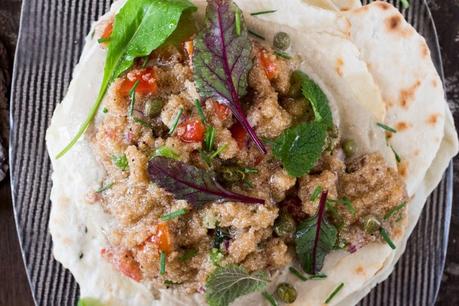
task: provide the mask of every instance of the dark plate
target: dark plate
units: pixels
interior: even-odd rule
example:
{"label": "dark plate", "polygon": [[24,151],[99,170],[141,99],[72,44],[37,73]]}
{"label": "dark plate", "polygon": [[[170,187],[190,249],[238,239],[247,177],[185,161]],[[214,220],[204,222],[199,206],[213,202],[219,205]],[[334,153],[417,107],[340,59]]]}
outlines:
{"label": "dark plate", "polygon": [[[71,73],[78,60],[83,44],[85,35],[89,32],[91,22],[95,20],[109,8],[110,0],[24,0],[21,23],[20,38],[18,44],[14,71],[11,102],[11,129],[10,146],[12,186],[16,219],[21,245],[29,279],[36,305],[75,305],[79,292],[78,287],[71,274],[53,259],[51,250],[52,244],[48,229],[50,205],[51,175],[50,162],[45,146],[45,131],[49,124],[55,106],[62,98],[71,79]],[[408,243],[406,251],[398,263],[393,274],[386,281],[379,285],[362,301],[361,305],[381,306],[394,305],[432,305],[435,301],[443,272],[451,213],[452,195],[452,167],[450,166],[439,186],[430,197],[417,226]],[[411,0],[412,6],[404,13],[408,20],[428,41],[436,67],[443,77],[441,58],[434,24],[427,6],[423,0]],[[399,6],[399,1],[389,1]]]}

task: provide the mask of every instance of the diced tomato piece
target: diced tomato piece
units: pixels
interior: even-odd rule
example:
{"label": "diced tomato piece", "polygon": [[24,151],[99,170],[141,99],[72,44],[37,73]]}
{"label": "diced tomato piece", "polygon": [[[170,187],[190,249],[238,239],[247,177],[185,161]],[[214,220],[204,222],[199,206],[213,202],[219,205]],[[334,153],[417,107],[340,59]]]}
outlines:
{"label": "diced tomato piece", "polygon": [[238,145],[239,149],[241,149],[245,148],[247,141],[247,133],[243,126],[238,122],[236,122],[230,129],[232,136],[236,141]]}
{"label": "diced tomato piece", "polygon": [[[100,38],[104,40],[106,40],[110,38],[112,34],[113,30],[113,20],[106,25],[106,26],[103,33],[102,34]],[[105,45],[108,43],[106,42],[101,43],[104,45]]]}
{"label": "diced tomato piece", "polygon": [[191,40],[187,41],[184,42],[184,47],[190,59],[192,58],[194,50],[193,41]]}
{"label": "diced tomato piece", "polygon": [[258,54],[258,59],[260,63],[263,68],[268,79],[271,80],[277,77],[278,75],[278,69],[277,65],[275,61],[275,56],[271,55],[266,52],[266,50],[261,50]]}
{"label": "diced tomato piece", "polygon": [[143,276],[138,262],[134,258],[132,253],[128,251],[118,252],[111,249],[107,249],[103,248],[105,249],[101,249],[101,255],[108,261],[114,265],[116,269],[126,276],[138,282],[142,280]]}
{"label": "diced tomato piece", "polygon": [[224,120],[228,118],[228,117],[231,113],[231,110],[226,106],[225,105],[215,101],[214,103],[213,101],[213,107],[217,116],[220,120]]}
{"label": "diced tomato piece", "polygon": [[149,239],[149,241],[153,243],[157,246],[160,251],[164,251],[167,255],[168,254],[172,251],[172,242],[169,227],[166,223],[158,223],[154,228],[154,233]]}
{"label": "diced tomato piece", "polygon": [[183,142],[199,142],[203,141],[206,128],[204,124],[198,119],[193,119],[189,118],[180,124],[177,130],[177,134]]}
{"label": "diced tomato piece", "polygon": [[141,95],[154,94],[157,92],[156,74],[153,67],[146,67],[148,68],[135,69],[127,73],[126,77],[122,80],[120,85],[118,91],[120,95],[124,96],[128,95],[130,91],[138,80],[140,82],[136,88],[136,93]]}

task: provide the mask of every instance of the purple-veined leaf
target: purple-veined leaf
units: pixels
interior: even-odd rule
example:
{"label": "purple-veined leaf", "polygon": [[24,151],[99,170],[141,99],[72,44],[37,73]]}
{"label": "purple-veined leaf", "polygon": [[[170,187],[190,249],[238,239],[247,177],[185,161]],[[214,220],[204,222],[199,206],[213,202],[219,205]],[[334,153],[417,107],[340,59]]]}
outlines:
{"label": "purple-veined leaf", "polygon": [[176,199],[187,200],[191,205],[200,206],[207,203],[218,201],[233,201],[238,202],[264,204],[264,200],[255,198],[240,194],[227,190],[217,182],[215,173],[211,171],[207,171],[188,164],[183,162],[161,157],[155,157],[148,162],[148,173],[151,180],[160,187],[173,194]]}
{"label": "purple-veined leaf", "polygon": [[194,41],[193,65],[194,73],[194,79],[198,91],[202,98],[207,99],[212,98],[229,107],[235,117],[241,124],[261,151],[266,154],[266,148],[246,119],[240,104],[240,97],[245,95],[247,91],[247,82],[248,74],[252,66],[251,51],[251,43],[248,37],[248,33],[240,9],[230,0],[209,0],[206,13],[206,26],[197,36]]}

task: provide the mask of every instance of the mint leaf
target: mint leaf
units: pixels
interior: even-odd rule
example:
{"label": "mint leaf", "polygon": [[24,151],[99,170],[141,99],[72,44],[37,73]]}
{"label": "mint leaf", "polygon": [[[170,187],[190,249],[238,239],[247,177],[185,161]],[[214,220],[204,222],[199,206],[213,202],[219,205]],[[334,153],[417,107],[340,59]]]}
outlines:
{"label": "mint leaf", "polygon": [[296,252],[305,272],[311,274],[315,274],[321,270],[326,255],[333,250],[337,239],[337,231],[335,227],[327,221],[324,215],[328,192],[324,191],[321,196],[318,212],[314,217],[307,219],[300,224],[295,235]]}
{"label": "mint leaf", "polygon": [[149,178],[160,187],[173,194],[175,198],[185,200],[194,205],[199,206],[210,202],[219,201],[233,201],[247,203],[254,203],[263,204],[265,200],[250,197],[227,190],[217,181],[216,176],[214,172],[201,169],[183,162],[163,157],[155,157],[148,162],[148,170]]}
{"label": "mint leaf", "polygon": [[206,284],[206,300],[210,306],[227,306],[237,298],[250,293],[264,290],[267,285],[268,279],[267,273],[263,271],[250,274],[243,268],[235,265],[231,265],[224,267],[217,267],[216,269],[209,277]]}
{"label": "mint leaf", "polygon": [[[241,124],[261,151],[266,154],[266,149],[247,120],[240,105],[240,97],[247,93],[248,75],[252,66],[251,53],[252,45],[249,39],[243,16],[239,13],[239,9],[231,0],[221,0],[217,1],[208,1],[206,13],[206,26],[197,36],[194,41],[193,63],[194,79],[198,91],[203,100],[213,99],[229,107],[235,117]],[[239,25],[236,31],[236,16],[238,16]]]}
{"label": "mint leaf", "polygon": [[327,134],[323,124],[319,122],[313,122],[309,123],[303,123],[284,131],[279,137],[274,140],[272,148],[273,155],[282,162],[284,167],[290,176],[300,177],[308,173],[316,164],[320,158],[324,148]]}
{"label": "mint leaf", "polygon": [[331,111],[328,99],[324,93],[318,85],[305,74],[301,71],[300,73],[302,81],[302,93],[305,98],[310,102],[314,112],[315,117],[315,121],[323,123],[327,129],[333,127],[333,120]]}
{"label": "mint leaf", "polygon": [[114,24],[104,68],[104,75],[98,96],[86,119],[81,126],[77,133],[67,146],[55,158],[59,158],[69,151],[84,133],[94,118],[110,84],[118,77],[132,66],[136,58],[147,56],[154,50],[160,46],[171,36],[178,26],[182,13],[189,11],[195,11],[196,7],[190,2],[186,0],[128,0],[115,17]]}

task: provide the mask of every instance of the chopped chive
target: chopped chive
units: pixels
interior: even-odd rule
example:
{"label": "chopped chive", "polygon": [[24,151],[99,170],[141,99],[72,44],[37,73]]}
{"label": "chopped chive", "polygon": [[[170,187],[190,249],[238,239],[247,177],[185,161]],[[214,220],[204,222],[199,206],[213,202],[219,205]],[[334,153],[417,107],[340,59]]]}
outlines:
{"label": "chopped chive", "polygon": [[296,269],[293,267],[289,267],[289,270],[290,272],[301,280],[303,281],[307,281],[308,279],[308,277],[307,277],[300,272]]}
{"label": "chopped chive", "polygon": [[260,15],[274,13],[278,11],[276,10],[264,10],[266,11],[262,11],[254,12],[249,15],[254,16]]}
{"label": "chopped chive", "polygon": [[248,33],[256,37],[261,40],[266,40],[264,39],[266,38],[261,35],[251,30],[248,30]]}
{"label": "chopped chive", "polygon": [[147,128],[150,128],[151,130],[152,126],[150,124],[143,120],[139,118],[135,117],[133,119],[134,122],[143,126]]}
{"label": "chopped chive", "polygon": [[292,58],[287,52],[279,50],[275,50],[277,51],[274,51],[274,54],[278,56],[286,59],[290,59]]}
{"label": "chopped chive", "polygon": [[207,121],[202,108],[201,102],[197,99],[195,101],[195,105],[197,109],[198,114],[200,117],[201,121],[205,124],[207,123]]}
{"label": "chopped chive", "polygon": [[110,183],[106,185],[101,187],[94,192],[98,193],[101,193],[111,188],[114,184],[112,181],[111,183]]}
{"label": "chopped chive", "polygon": [[235,23],[236,33],[239,37],[241,33],[241,14],[240,10],[236,7],[235,18]]}
{"label": "chopped chive", "polygon": [[110,37],[106,37],[104,38],[99,38],[98,41],[99,44],[105,43],[110,41]]}
{"label": "chopped chive", "polygon": [[339,292],[344,286],[344,283],[340,283],[331,293],[325,301],[325,304],[328,304]]}
{"label": "chopped chive", "polygon": [[378,126],[385,130],[389,132],[396,133],[398,133],[396,132],[398,131],[393,128],[389,126],[382,123],[377,123]]}
{"label": "chopped chive", "polygon": [[211,151],[213,149],[215,138],[215,128],[211,126],[208,126],[206,129],[205,133],[204,144],[207,151]]}
{"label": "chopped chive", "polygon": [[169,135],[172,135],[176,129],[178,125],[180,118],[181,117],[183,112],[183,108],[181,107],[180,107],[178,112],[173,122],[172,127],[169,132]]}
{"label": "chopped chive", "polygon": [[108,113],[108,110],[105,106],[102,111],[104,113]]}
{"label": "chopped chive", "polygon": [[310,200],[311,201],[313,202],[317,200],[319,196],[322,192],[322,188],[321,186],[317,186],[311,195]]}
{"label": "chopped chive", "polygon": [[351,214],[352,212],[352,215],[355,215],[356,211],[352,203],[347,197],[343,197],[343,199],[341,201],[342,203]]}
{"label": "chopped chive", "polygon": [[389,235],[386,230],[382,227],[380,229],[380,233],[383,238],[387,244],[392,248],[390,249],[396,249],[396,247],[395,245],[389,236]]}
{"label": "chopped chive", "polygon": [[179,260],[183,262],[188,261],[199,253],[198,252],[196,249],[187,249],[182,256],[179,257]]}
{"label": "chopped chive", "polygon": [[401,162],[401,158],[398,153],[397,153],[393,147],[394,146],[390,146],[395,156],[395,158],[398,164],[399,163]]}
{"label": "chopped chive", "polygon": [[393,216],[402,209],[406,206],[406,202],[404,202],[398,205],[399,206],[394,207],[387,212],[384,216],[384,220],[387,220]]}
{"label": "chopped chive", "polygon": [[179,154],[169,147],[163,146],[160,147],[156,148],[155,153],[154,151],[153,157],[159,157],[157,156],[165,157],[171,159],[177,160],[180,158]]}
{"label": "chopped chive", "polygon": [[219,148],[213,153],[208,157],[211,159],[213,159],[225,150],[226,150],[226,149],[228,145],[226,144],[225,144]]}
{"label": "chopped chive", "polygon": [[163,215],[159,218],[163,221],[168,221],[174,219],[187,213],[188,213],[188,210],[183,208],[175,211],[168,214]]}
{"label": "chopped chive", "polygon": [[135,93],[136,89],[140,82],[141,81],[137,80],[132,87],[129,92],[130,102],[128,113],[130,117],[132,117],[134,109],[135,101]]}
{"label": "chopped chive", "polygon": [[401,4],[402,4],[402,8],[405,9],[409,7],[410,5],[409,0],[400,0]]}
{"label": "chopped chive", "polygon": [[313,275],[309,277],[309,280],[318,280],[322,279],[327,278],[327,275],[322,273],[318,273],[318,274]]}
{"label": "chopped chive", "polygon": [[269,293],[267,291],[263,291],[262,294],[263,297],[269,302],[271,306],[278,306],[278,304],[274,297]]}
{"label": "chopped chive", "polygon": [[160,256],[160,275],[164,275],[166,272],[166,253],[163,251],[161,251]]}

